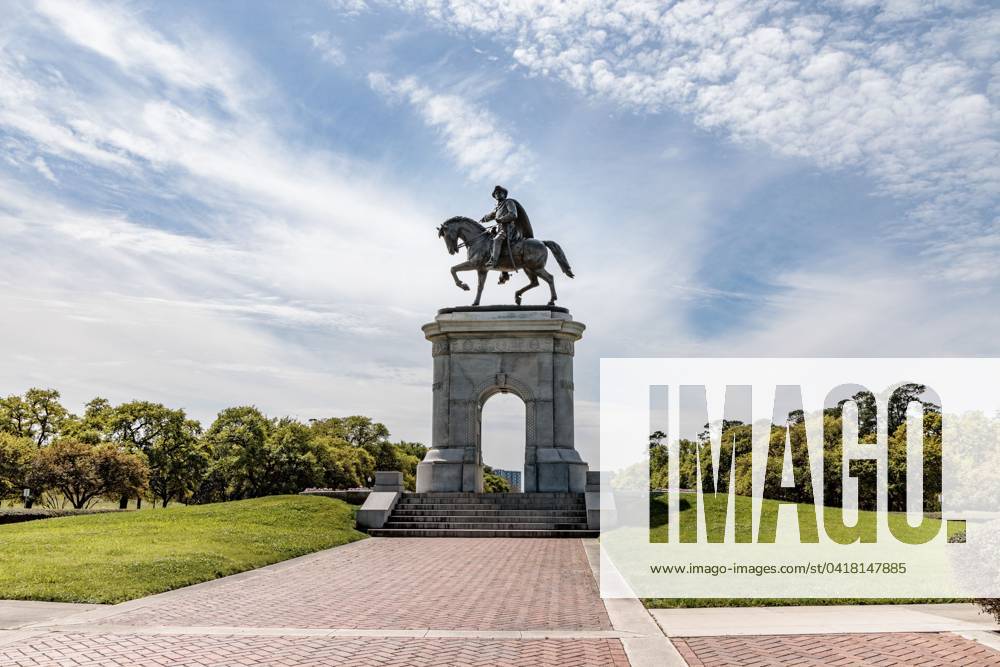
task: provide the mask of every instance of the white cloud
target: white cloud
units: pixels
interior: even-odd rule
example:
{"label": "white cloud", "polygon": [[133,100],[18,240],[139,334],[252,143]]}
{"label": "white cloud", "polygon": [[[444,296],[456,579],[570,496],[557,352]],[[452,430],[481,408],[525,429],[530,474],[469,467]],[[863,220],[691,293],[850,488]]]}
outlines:
{"label": "white cloud", "polygon": [[413,106],[427,125],[438,130],[451,158],[475,180],[528,181],[532,178],[535,159],[531,151],[514,140],[501,126],[500,120],[492,113],[457,95],[436,93],[413,77],[395,80],[382,73],[369,74],[369,82],[373,90],[391,98],[404,100]]}
{"label": "white cloud", "polygon": [[369,6],[365,0],[327,0],[330,7],[339,14],[344,14],[350,16],[356,16],[369,11]]}
{"label": "white cloud", "polygon": [[123,7],[107,6],[98,7],[84,0],[39,0],[34,8],[61,31],[66,38],[107,58],[132,75],[157,77],[171,85],[188,89],[215,88],[225,93],[226,98],[233,100],[252,90],[241,87],[236,79],[237,65],[227,52],[212,40],[199,37],[188,31],[189,40],[185,43],[174,42],[142,23],[136,15]]}
{"label": "white cloud", "polygon": [[[0,311],[19,324],[0,329],[0,341],[11,353],[3,370],[9,391],[33,385],[57,385],[75,407],[103,390],[114,400],[149,398],[192,408],[202,418],[226,404],[255,403],[268,411],[305,417],[362,412],[386,421],[401,437],[427,439],[427,348],[418,328],[438,306],[466,298],[447,279],[448,259],[428,223],[441,219],[433,203],[393,185],[392,176],[327,148],[283,141],[273,130],[290,119],[272,117],[267,75],[219,41],[192,30],[160,33],[126,10],[73,2],[65,11],[45,6],[0,26],[0,120],[7,163],[18,171],[53,166],[61,187],[23,189],[0,179]],[[589,326],[577,369],[581,388],[600,354],[663,354],[699,343],[682,318],[691,298],[753,299],[753,294],[712,291],[699,283],[699,228],[711,209],[685,191],[675,207],[668,244],[660,220],[616,219],[631,234],[608,247],[606,226],[580,224],[567,248],[581,277],[558,284],[562,294]],[[691,72],[722,87],[722,103],[691,111],[703,120],[724,111],[720,125],[738,135],[767,136],[768,126],[733,120],[726,92],[740,68],[729,54],[692,51],[697,62],[686,73],[657,69],[656,57],[636,55],[660,33],[630,34],[634,11],[594,16],[600,29],[578,43],[547,46],[516,37],[515,48],[548,50],[571,65],[530,70],[569,78],[591,94],[610,94],[635,108],[658,108],[673,84],[692,93]],[[893,290],[910,302],[939,293],[857,272],[866,281],[849,292],[837,291],[835,271],[810,281],[810,273],[787,276],[804,290],[770,302],[743,350],[762,353],[813,339],[822,354],[862,344],[888,311],[899,317],[898,335],[922,315],[907,307],[889,311]],[[448,154],[474,178],[507,179],[531,171],[535,159],[480,102],[433,89],[421,80],[374,75],[369,83],[383,94],[413,106],[427,125],[437,130]],[[905,52],[887,46],[879,55],[858,54],[829,40],[802,60],[802,86],[853,76],[859,60],[878,58],[904,69]],[[859,313],[820,337],[794,317],[806,297],[824,300],[834,314],[846,298],[858,299]],[[963,326],[995,331],[974,309],[953,307],[961,319],[921,331],[920,345],[939,345]],[[991,246],[957,241],[940,252],[969,256],[970,266],[952,265],[960,277],[979,276]],[[146,217],[141,197],[154,194],[178,200],[167,224]],[[62,199],[74,176],[85,173],[103,193],[93,201]],[[973,94],[952,109],[976,128],[985,111]],[[755,36],[757,52],[781,55],[783,31]],[[876,135],[842,164],[866,164],[880,138]],[[531,22],[550,41],[559,39],[559,17]],[[719,29],[742,35],[738,14],[721,28],[708,16],[706,44]],[[793,124],[792,145],[811,131],[815,108],[801,128]],[[967,35],[960,52],[981,58],[977,40]],[[559,216],[586,218],[583,201],[578,211],[559,210]],[[629,75],[627,57],[649,76]],[[912,160],[904,155],[896,170],[906,176]],[[603,55],[604,65],[587,59],[587,48]],[[571,16],[577,9],[562,6],[551,10]],[[927,39],[949,41],[940,30]],[[896,189],[914,185],[908,175]]]}
{"label": "white cloud", "polygon": [[344,65],[346,61],[346,57],[338,41],[327,31],[310,34],[309,39],[313,49],[319,53],[322,60],[332,65],[339,66]]}
{"label": "white cloud", "polygon": [[[879,191],[914,202],[912,219],[892,233],[926,243],[962,236],[992,234],[1000,191],[1000,144],[996,95],[1000,87],[1000,70],[995,67],[996,38],[1000,32],[1000,11],[988,3],[967,0],[927,3],[910,0],[849,0],[816,4],[690,0],[667,4],[656,0],[589,0],[571,3],[512,3],[501,0],[386,0],[458,30],[498,37],[515,63],[534,75],[558,77],[585,94],[648,113],[670,108],[686,112],[704,129],[722,131],[739,143],[763,145],[780,154],[807,158],[824,167],[860,169],[873,178]],[[1000,255],[991,254],[978,269],[994,279],[1000,276]]]}
{"label": "white cloud", "polygon": [[41,156],[36,156],[31,163],[39,173],[52,183],[58,183],[58,181],[46,162]]}
{"label": "white cloud", "polygon": [[[8,165],[51,173],[52,156],[69,182],[85,173],[103,197],[62,199],[72,188],[20,187],[15,179],[0,179],[0,310],[20,326],[4,326],[0,338],[5,348],[26,353],[9,356],[3,372],[7,392],[37,385],[60,387],[74,407],[101,391],[118,400],[143,397],[189,407],[203,419],[225,404],[255,403],[271,412],[310,416],[369,412],[406,436],[427,439],[421,388],[398,382],[425,360],[418,327],[451,286],[420,267],[432,253],[447,257],[431,227],[412,222],[437,219],[376,169],[318,146],[290,146],[274,133],[273,107],[266,101],[267,77],[249,61],[224,51],[218,60],[204,57],[198,32],[185,31],[169,39],[119,8],[73,3],[65,15],[54,5],[22,11],[0,29],[0,124]],[[145,217],[144,198],[156,196],[180,202],[167,223]],[[399,307],[399,275],[409,274],[408,310]],[[411,345],[399,345],[400,329],[418,334]]]}

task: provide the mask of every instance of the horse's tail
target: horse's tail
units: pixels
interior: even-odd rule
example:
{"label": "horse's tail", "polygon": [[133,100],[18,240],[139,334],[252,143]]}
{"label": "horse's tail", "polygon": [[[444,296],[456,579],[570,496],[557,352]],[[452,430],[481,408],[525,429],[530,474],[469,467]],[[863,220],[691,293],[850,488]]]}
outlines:
{"label": "horse's tail", "polygon": [[575,277],[564,253],[559,244],[553,241],[543,241],[544,245],[550,249],[554,255],[561,269],[568,277],[573,278]]}

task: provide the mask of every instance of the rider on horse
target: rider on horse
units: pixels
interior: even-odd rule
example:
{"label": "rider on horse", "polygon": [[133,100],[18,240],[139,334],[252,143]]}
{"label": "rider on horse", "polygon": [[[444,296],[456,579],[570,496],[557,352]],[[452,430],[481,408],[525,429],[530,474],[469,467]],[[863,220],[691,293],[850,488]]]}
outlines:
{"label": "rider on horse", "polygon": [[528,216],[521,204],[515,200],[508,198],[508,191],[498,184],[494,189],[492,195],[497,202],[495,209],[483,217],[480,222],[496,221],[498,230],[494,238],[491,257],[487,266],[494,269],[499,265],[504,246],[506,242],[511,258],[512,264],[516,264],[514,259],[512,245],[523,239],[533,238],[533,233]]}

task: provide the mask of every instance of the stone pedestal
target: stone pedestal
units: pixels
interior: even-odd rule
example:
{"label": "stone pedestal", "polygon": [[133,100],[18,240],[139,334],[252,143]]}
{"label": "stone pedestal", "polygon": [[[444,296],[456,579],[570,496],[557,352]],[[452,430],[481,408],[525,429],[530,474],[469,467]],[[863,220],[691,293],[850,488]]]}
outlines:
{"label": "stone pedestal", "polygon": [[573,358],[575,342],[581,338],[584,324],[573,321],[567,309],[547,306],[491,306],[487,307],[442,309],[433,322],[422,327],[432,345],[434,369],[432,447],[417,468],[417,492],[481,492],[483,487],[481,440],[481,416],[484,403],[495,393],[512,393],[523,399],[526,409],[526,433],[523,490],[527,492],[585,492],[587,466],[574,448],[573,385]]}

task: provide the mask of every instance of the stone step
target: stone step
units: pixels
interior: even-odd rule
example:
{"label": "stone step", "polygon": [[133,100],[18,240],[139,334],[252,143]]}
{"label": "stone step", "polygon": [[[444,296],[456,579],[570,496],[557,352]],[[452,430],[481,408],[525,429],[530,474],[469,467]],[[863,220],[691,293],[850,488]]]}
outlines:
{"label": "stone step", "polygon": [[598,532],[588,530],[585,495],[577,493],[511,493],[489,494],[461,493],[407,493],[401,497],[383,528],[368,531],[373,536],[396,537],[573,537],[596,536]]}
{"label": "stone step", "polygon": [[584,501],[555,500],[527,502],[507,501],[488,501],[464,500],[448,501],[427,499],[425,500],[399,500],[396,504],[404,506],[421,505],[460,506],[474,505],[475,506],[506,507],[522,507],[526,508],[539,507],[576,507],[585,505]]}
{"label": "stone step", "polygon": [[567,523],[557,522],[507,522],[484,524],[477,522],[449,522],[441,524],[432,524],[417,522],[389,520],[383,528],[394,529],[439,530],[456,530],[465,529],[488,530],[579,530],[587,528],[586,522],[571,522]]}
{"label": "stone step", "polygon": [[542,512],[527,515],[521,514],[494,514],[490,516],[480,516],[464,514],[405,514],[398,512],[393,512],[389,519],[403,521],[423,521],[429,523],[439,523],[450,520],[470,522],[493,523],[500,521],[516,521],[521,523],[539,521],[566,523],[571,523],[580,521],[587,522],[587,515],[582,513],[568,516],[560,514],[549,514]]}
{"label": "stone step", "polygon": [[491,517],[443,515],[427,516],[418,516],[400,515],[393,513],[388,521],[419,523],[429,526],[439,525],[454,522],[486,524],[493,525],[499,523],[586,523],[586,516],[559,516],[543,515],[527,516],[499,515]]}
{"label": "stone step", "polygon": [[512,498],[517,499],[573,499],[583,497],[582,493],[558,492],[542,492],[524,493],[518,492],[496,493],[450,492],[431,492],[419,493],[407,492],[403,494],[402,499],[415,498],[438,498],[447,500],[464,498],[483,499],[487,500]]}
{"label": "stone step", "polygon": [[437,511],[441,512],[460,511],[557,511],[563,512],[584,511],[586,505],[553,506],[506,506],[482,504],[458,504],[452,505],[439,503],[437,504],[399,504],[395,506],[401,510],[424,511]]}
{"label": "stone step", "polygon": [[437,530],[380,528],[381,529],[370,529],[368,534],[378,537],[442,537],[465,538],[496,538],[500,537],[517,538],[592,538],[599,537],[599,531],[585,530],[508,530],[486,529],[441,529]]}
{"label": "stone step", "polygon": [[392,516],[421,517],[431,518],[452,516],[459,517],[474,517],[478,520],[492,520],[498,517],[515,517],[528,518],[533,517],[586,518],[586,510],[464,510],[463,510],[417,510],[396,508]]}
{"label": "stone step", "polygon": [[505,497],[465,496],[454,497],[405,495],[400,497],[399,502],[441,502],[450,503],[481,502],[507,504],[513,503],[524,504],[574,503],[583,501],[585,496],[579,495],[560,497],[519,497],[515,496]]}
{"label": "stone step", "polygon": [[398,499],[398,504],[446,504],[450,505],[473,504],[483,504],[507,506],[550,506],[583,504],[585,501],[583,497],[577,498],[540,498],[526,499],[508,498],[494,499],[469,497],[457,498],[412,498],[402,497]]}

